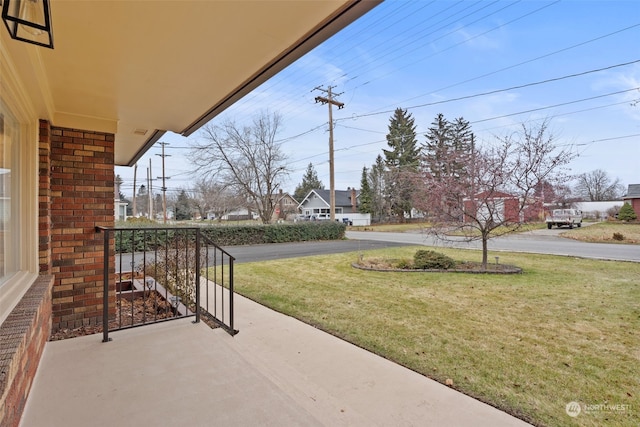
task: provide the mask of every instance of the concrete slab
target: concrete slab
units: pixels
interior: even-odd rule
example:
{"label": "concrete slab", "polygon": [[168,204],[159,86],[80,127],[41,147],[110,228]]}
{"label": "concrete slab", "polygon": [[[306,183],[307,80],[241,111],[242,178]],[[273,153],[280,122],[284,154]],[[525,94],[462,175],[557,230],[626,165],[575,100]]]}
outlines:
{"label": "concrete slab", "polygon": [[47,343],[21,423],[21,427],[60,426],[132,426],[136,425],[257,426],[526,426],[524,422],[400,366],[291,318],[275,312],[244,298],[236,296],[236,326],[241,332],[233,338],[220,329],[212,330],[203,324],[193,325],[189,319],[115,332],[111,343],[102,343],[100,334]]}
{"label": "concrete slab", "polygon": [[233,340],[233,345],[249,361],[311,414],[328,426],[525,426],[529,424],[412,371],[292,318],[273,311],[242,297],[236,297],[236,323],[241,332]]}
{"label": "concrete slab", "polygon": [[179,425],[208,426],[214,425],[247,426],[323,425],[248,363],[236,350],[227,345],[233,339],[220,329],[212,330],[204,324],[193,325],[189,318],[113,333],[113,342],[102,343],[99,335],[88,336],[47,343],[21,423],[23,427]]}

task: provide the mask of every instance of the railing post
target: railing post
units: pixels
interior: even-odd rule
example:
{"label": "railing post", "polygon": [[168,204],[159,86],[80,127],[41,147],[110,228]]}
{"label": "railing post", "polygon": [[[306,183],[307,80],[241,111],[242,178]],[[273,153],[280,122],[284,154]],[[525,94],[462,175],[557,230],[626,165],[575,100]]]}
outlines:
{"label": "railing post", "polygon": [[230,331],[233,336],[236,332],[234,328],[234,285],[233,281],[234,273],[234,258],[230,256],[229,261],[229,305],[230,303],[229,312],[229,317],[230,315],[229,323]]}
{"label": "railing post", "polygon": [[107,342],[111,340],[108,336],[109,328],[109,252],[110,229],[103,228],[102,231],[104,232],[103,255],[104,258],[103,263],[104,272],[103,273],[103,326],[103,338],[102,342]]}
{"label": "railing post", "polygon": [[200,235],[201,231],[198,227],[196,230],[196,239],[195,243],[196,247],[195,274],[195,283],[196,309],[196,314],[194,323],[200,323],[200,285],[201,275],[200,271],[201,265],[200,259],[201,253],[201,242]]}

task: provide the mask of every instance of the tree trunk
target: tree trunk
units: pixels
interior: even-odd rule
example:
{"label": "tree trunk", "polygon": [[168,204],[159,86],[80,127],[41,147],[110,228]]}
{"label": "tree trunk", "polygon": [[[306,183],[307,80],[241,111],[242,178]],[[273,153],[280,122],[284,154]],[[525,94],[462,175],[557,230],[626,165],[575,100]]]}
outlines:
{"label": "tree trunk", "polygon": [[483,232],[482,239],[482,266],[485,271],[487,269],[488,257],[488,238]]}

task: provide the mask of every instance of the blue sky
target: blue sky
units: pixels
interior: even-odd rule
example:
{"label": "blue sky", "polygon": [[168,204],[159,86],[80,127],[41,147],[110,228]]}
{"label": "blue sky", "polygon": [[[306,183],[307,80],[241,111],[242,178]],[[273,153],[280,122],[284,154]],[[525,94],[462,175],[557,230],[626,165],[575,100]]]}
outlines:
{"label": "blue sky", "polygon": [[[419,144],[425,141],[424,134],[437,114],[442,112],[450,121],[460,116],[469,121],[480,143],[487,144],[520,128],[523,122],[532,127],[547,119],[558,146],[569,146],[579,155],[570,166],[573,174],[602,169],[625,185],[640,183],[640,7],[640,1],[586,0],[458,1],[454,0],[418,1],[391,0],[385,2],[248,95],[214,120],[233,119],[242,124],[262,110],[277,112],[283,116],[283,126],[279,136],[289,160],[290,176],[282,185],[284,191],[293,192],[310,161],[327,189],[329,185],[327,106],[314,103],[314,97],[323,94],[313,88],[332,86],[346,108],[333,110],[336,190],[359,186],[363,166],[369,167],[387,146],[385,137],[393,110],[398,107],[408,109],[416,121]],[[169,143],[166,175],[172,177],[167,183],[168,192],[189,188],[194,180],[188,156],[189,141],[200,138],[197,133],[188,139],[169,133],[161,140]],[[154,147],[139,162],[138,177],[144,177],[151,157],[154,176],[161,176],[160,147]],[[133,168],[116,167],[116,172],[124,179],[123,192],[131,195]]]}

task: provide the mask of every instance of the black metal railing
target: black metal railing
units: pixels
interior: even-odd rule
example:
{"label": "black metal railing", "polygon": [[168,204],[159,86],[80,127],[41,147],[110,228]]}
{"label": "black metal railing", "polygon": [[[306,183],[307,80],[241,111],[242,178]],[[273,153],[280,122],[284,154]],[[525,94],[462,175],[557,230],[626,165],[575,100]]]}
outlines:
{"label": "black metal railing", "polygon": [[235,258],[204,235],[200,228],[112,228],[98,227],[97,231],[104,232],[103,342],[109,341],[108,332],[187,317],[195,317],[194,323],[200,322],[201,318],[223,328],[232,335],[238,332],[234,329],[233,291],[233,269]]}

